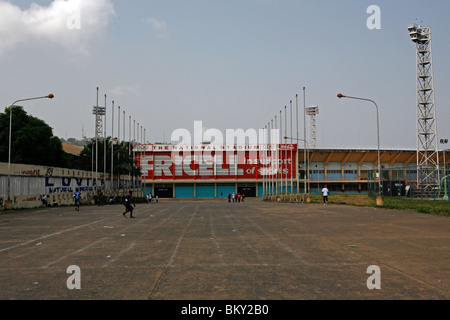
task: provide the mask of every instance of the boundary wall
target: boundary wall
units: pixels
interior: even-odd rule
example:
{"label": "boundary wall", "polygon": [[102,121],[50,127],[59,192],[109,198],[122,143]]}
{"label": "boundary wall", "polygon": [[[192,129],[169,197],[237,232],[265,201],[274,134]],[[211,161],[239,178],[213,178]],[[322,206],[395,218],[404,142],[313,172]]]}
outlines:
{"label": "boundary wall", "polygon": [[129,190],[134,190],[134,194],[139,197],[142,192],[141,183],[138,178],[134,179],[130,176],[126,175],[122,175],[112,180],[111,175],[98,172],[96,177],[95,171],[88,171],[42,166],[18,164],[11,164],[9,199],[8,198],[8,163],[0,163],[0,210],[11,209],[36,208],[44,206],[43,195],[48,197],[47,203],[50,204],[54,201],[59,205],[70,205],[74,204],[73,195],[74,191],[80,191],[82,195],[82,204],[93,204],[100,193],[106,201],[111,197],[119,197]]}

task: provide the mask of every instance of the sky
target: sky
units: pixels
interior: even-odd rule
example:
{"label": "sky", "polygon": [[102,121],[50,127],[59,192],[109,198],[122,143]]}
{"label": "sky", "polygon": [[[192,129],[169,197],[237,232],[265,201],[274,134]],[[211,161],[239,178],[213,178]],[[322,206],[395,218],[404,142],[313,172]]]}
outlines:
{"label": "sky", "polygon": [[[374,100],[379,105],[380,147],[416,148],[416,50],[406,28],[413,23],[431,26],[438,139],[450,137],[450,89],[450,40],[450,2],[446,0],[369,0],[143,0],[30,0],[0,1],[0,103],[2,112],[16,100],[53,94],[56,98],[20,102],[28,113],[45,121],[59,138],[82,138],[82,131],[89,138],[95,136],[95,119],[91,109],[98,103],[107,108],[106,130],[108,136],[118,136],[118,105],[121,109],[120,138],[123,138],[123,111],[125,111],[125,140],[129,139],[129,119],[143,128],[148,142],[170,142],[171,133],[182,128],[194,132],[194,121],[202,121],[203,128],[257,130],[264,127],[286,110],[289,125],[292,100],[293,135],[303,139],[303,105],[317,105],[317,147],[377,147],[376,109],[371,102],[337,98],[337,93]],[[367,10],[372,5],[378,6],[379,12]],[[298,104],[298,125],[295,117]],[[114,100],[114,129],[112,122]]]}

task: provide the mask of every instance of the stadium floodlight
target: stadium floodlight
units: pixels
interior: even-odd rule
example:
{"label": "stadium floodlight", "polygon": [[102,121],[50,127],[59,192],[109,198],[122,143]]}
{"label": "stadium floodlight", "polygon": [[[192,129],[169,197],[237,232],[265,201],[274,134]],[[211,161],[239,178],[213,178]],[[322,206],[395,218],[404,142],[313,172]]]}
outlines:
{"label": "stadium floodlight", "polygon": [[306,114],[312,116],[310,115],[315,115],[319,114],[319,110],[318,106],[309,106],[307,107],[306,108]]}
{"label": "stadium floodlight", "polygon": [[316,104],[312,106],[307,106],[306,109],[306,115],[310,116],[309,133],[309,144],[310,148],[316,148],[317,142],[317,133],[316,127],[317,129],[316,121],[316,117],[319,113],[319,108]]}
{"label": "stadium floodlight", "polygon": [[416,67],[417,103],[416,107],[417,119],[417,183],[421,191],[422,195],[430,195],[435,194],[436,189],[439,188],[440,179],[438,150],[437,125],[434,84],[431,43],[431,27],[423,26],[414,24],[408,27],[408,31],[411,39],[416,45]]}
{"label": "stadium floodlight", "polygon": [[431,35],[430,28],[426,27],[423,27],[419,25],[410,25],[408,28],[409,34],[412,41],[418,44],[427,44],[430,40],[431,39]]}

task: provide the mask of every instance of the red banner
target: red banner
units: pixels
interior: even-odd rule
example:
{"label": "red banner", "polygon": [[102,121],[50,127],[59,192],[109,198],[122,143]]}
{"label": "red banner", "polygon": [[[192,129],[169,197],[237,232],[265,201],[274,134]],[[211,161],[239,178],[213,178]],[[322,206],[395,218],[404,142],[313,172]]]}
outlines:
{"label": "red banner", "polygon": [[286,178],[296,178],[296,146],[291,145],[287,149],[283,144],[278,151],[229,151],[225,152],[219,151],[167,151],[163,148],[156,151],[149,151],[139,152],[137,156],[137,160],[142,172],[143,178],[149,180],[165,180],[228,179],[260,179],[274,177],[276,176]]}

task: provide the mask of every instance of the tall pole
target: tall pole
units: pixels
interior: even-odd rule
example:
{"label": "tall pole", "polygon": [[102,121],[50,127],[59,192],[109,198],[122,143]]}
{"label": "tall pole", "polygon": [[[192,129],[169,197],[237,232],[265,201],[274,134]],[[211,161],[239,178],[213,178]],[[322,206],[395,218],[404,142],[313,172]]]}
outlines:
{"label": "tall pole", "polygon": [[373,100],[362,98],[347,96],[340,94],[338,94],[338,98],[346,98],[359,100],[368,101],[374,104],[376,109],[377,125],[377,142],[378,146],[377,149],[378,149],[377,153],[378,161],[377,159],[378,165],[377,164],[378,169],[378,192],[377,205],[383,205],[382,191],[381,182],[381,172],[380,151],[380,144],[379,123],[379,119],[378,106]]}
{"label": "tall pole", "polygon": [[[289,139],[299,141],[303,141],[307,144],[308,144],[306,140],[297,138],[289,137]],[[286,140],[288,137],[285,137]],[[305,181],[305,185],[306,187],[306,183]],[[309,199],[308,202],[310,201]],[[309,149],[309,146],[308,147]]]}
{"label": "tall pole", "polygon": [[[290,148],[291,152],[290,156],[291,160],[291,166],[290,170],[291,180],[291,193],[293,193],[293,163],[292,158],[293,160],[292,141],[292,137],[290,140]],[[290,102],[290,136],[291,138],[293,134],[292,121],[292,99]]]}
{"label": "tall pole", "polygon": [[[146,191],[146,174],[144,171],[143,178],[142,176],[144,183],[144,197],[145,197],[147,189]],[[146,142],[146,128],[144,128],[143,131],[143,143],[145,146]],[[144,154],[145,156],[145,153]]]}
{"label": "tall pole", "polygon": [[282,135],[281,135],[283,130],[282,125],[282,110],[280,110],[280,115],[279,119],[280,123],[280,129],[279,150],[279,157],[282,161],[281,162],[280,183],[280,194],[283,194],[283,168],[282,149],[281,150],[282,143]]}
{"label": "tall pole", "polygon": [[443,159],[444,163],[443,170],[444,174],[443,175],[445,178],[446,174],[446,152],[447,150],[445,148],[445,144],[449,143],[448,142],[448,139],[441,139],[440,143],[444,145],[443,152]]}
{"label": "tall pole", "polygon": [[274,166],[275,158],[273,150],[273,129],[274,131],[273,119],[271,119],[271,126],[270,137],[270,141],[271,149],[270,147],[271,161],[271,165],[272,169],[271,176],[271,186],[270,191],[271,189],[271,195],[275,194],[274,193],[274,187],[275,183],[274,182],[275,178],[275,174],[273,171],[274,168],[277,168],[277,166]]}
{"label": "tall pole", "polygon": [[[132,160],[134,164],[135,154],[134,148],[136,141],[136,120],[133,120],[133,135],[132,152]],[[133,172],[132,177],[133,185],[133,189],[135,189],[135,176]]]}
{"label": "tall pole", "polygon": [[[266,184],[265,186],[266,178],[265,164],[265,160],[264,162],[260,161],[260,163],[264,164],[262,166],[262,178],[263,200],[266,194]],[[260,145],[265,146],[266,146],[266,126],[264,126],[263,131],[263,140],[261,143],[260,141]],[[265,154],[265,148],[264,146],[264,150],[261,155],[261,148],[260,150],[259,157],[260,159],[264,157],[264,159],[266,159]],[[259,182],[257,185],[257,188],[259,188]],[[257,175],[258,177],[258,172]]]}
{"label": "tall pole", "polygon": [[97,86],[97,93],[96,112],[96,164],[95,183],[95,193],[97,193],[97,188],[98,170],[98,107],[99,109],[98,102],[98,97],[99,89]]}
{"label": "tall pole", "polygon": [[9,132],[9,136],[8,140],[9,144],[8,151],[8,171],[7,192],[7,200],[10,201],[10,192],[11,186],[10,188],[11,180],[11,161],[12,141],[12,114],[14,105],[19,102],[34,100],[47,98],[52,99],[54,98],[53,94],[49,94],[49,95],[41,97],[29,98],[17,100],[11,104],[9,108],[10,110]]}
{"label": "tall pole", "polygon": [[[120,111],[120,106],[118,106],[118,137],[117,135],[118,141],[118,160],[117,164],[120,165],[120,123],[121,125],[120,119],[121,109]],[[120,190],[120,168],[118,168],[118,183],[117,181],[118,193]]]}
{"label": "tall pole", "polygon": [[115,189],[113,188],[114,180],[113,175],[113,171],[114,165],[113,167],[114,161],[114,121],[114,101],[112,101],[112,119],[111,138],[111,178],[110,176],[111,184],[111,189]]}
{"label": "tall pole", "polygon": [[121,112],[120,108],[122,107],[118,106],[118,137],[117,135],[118,139],[118,140],[120,144],[120,110]]}
{"label": "tall pole", "polygon": [[105,108],[104,119],[104,155],[103,159],[104,169],[104,173],[103,180],[106,187],[106,164],[107,159],[106,154],[107,150],[106,143],[106,129],[107,125],[106,124],[107,117],[106,106],[107,100],[107,96],[106,94],[104,95],[105,101],[105,105],[104,103]]}
{"label": "tall pole", "polygon": [[[131,136],[131,116],[129,116],[129,156],[131,156],[131,139],[132,141]],[[130,178],[131,174],[131,166],[130,168],[128,180]]]}
{"label": "tall pole", "polygon": [[[267,136],[266,143],[267,147],[266,152],[266,165],[269,160],[269,154],[270,150],[269,147],[271,143],[270,142],[270,120],[267,124],[267,129],[266,138]],[[271,186],[272,170],[268,170],[269,177],[268,175],[266,183],[267,185],[267,195],[271,195]],[[268,168],[272,168],[273,166],[272,159],[270,156],[270,167]]]}
{"label": "tall pole", "polygon": [[269,194],[268,189],[268,184],[269,178],[268,173],[269,175],[268,164],[268,144],[269,146],[268,139],[268,134],[269,124],[268,124],[266,125],[265,126],[265,132],[264,136],[265,144],[265,150],[264,154],[265,160],[265,173],[264,177],[265,191],[264,195],[266,196]]}
{"label": "tall pole", "polygon": [[410,25],[408,29],[411,39],[416,45],[416,70],[417,74],[416,83],[417,90],[416,92],[417,106],[416,110],[417,116],[416,128],[417,132],[417,182],[418,186],[421,190],[422,195],[429,193],[435,194],[436,191],[440,184],[440,176],[438,146],[437,119],[435,99],[433,64],[431,36],[431,27],[416,25]]}
{"label": "tall pole", "polygon": [[[126,113],[124,109],[123,114],[123,145],[125,149],[126,141],[126,131],[125,127],[126,121]],[[122,193],[124,196],[125,188],[125,178],[123,174],[122,176],[123,180],[122,181]],[[124,155],[125,157],[125,152]]]}
{"label": "tall pole", "polygon": [[306,181],[307,183],[307,178],[309,183],[309,164],[308,166],[309,161],[307,161],[307,150],[306,139],[307,141],[306,132],[306,89],[307,88],[303,87],[303,99],[304,119],[304,167],[305,171],[304,182],[304,192],[306,196],[306,202],[310,202],[309,190],[309,186],[307,186]]}
{"label": "tall pole", "polygon": [[[276,195],[278,195],[278,190],[279,182],[278,178],[279,170],[278,171],[279,165],[279,143],[278,139],[277,139],[275,147],[275,160],[277,165],[276,166],[276,174],[274,178],[275,192]],[[275,116],[274,120],[275,126],[275,130],[279,129],[277,127],[278,123],[277,120],[277,116]]]}
{"label": "tall pole", "polygon": [[[297,194],[299,194],[299,172],[298,167],[299,159],[298,144],[297,142],[296,154],[296,170]],[[298,94],[296,94],[296,136],[298,142],[299,137],[298,126]]]}
{"label": "tall pole", "polygon": [[131,155],[131,139],[132,141],[131,136],[131,116],[129,116],[129,155]]}
{"label": "tall pole", "polygon": [[268,154],[269,140],[269,132],[270,124],[269,126],[270,120],[265,126],[266,129],[264,137],[265,141],[265,147],[266,147],[264,155],[265,157],[265,167],[266,169],[265,174],[266,172],[265,179],[265,184],[266,186],[265,191],[266,191],[264,195],[266,196],[269,195],[269,187],[270,171],[268,167],[268,158],[269,152]]}
{"label": "tall pole", "polygon": [[[287,139],[285,139],[285,150],[284,155],[285,153],[284,159],[284,163],[286,168],[285,185],[285,192],[287,195],[288,189],[288,177],[287,154]],[[287,108],[285,105],[284,109],[285,117],[285,136],[287,136]]]}

